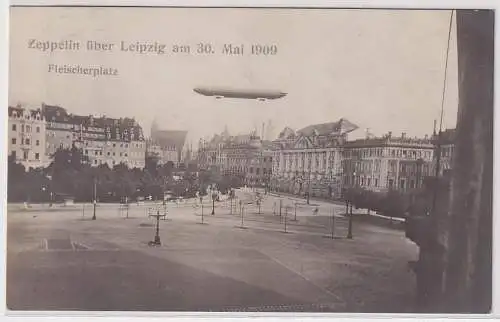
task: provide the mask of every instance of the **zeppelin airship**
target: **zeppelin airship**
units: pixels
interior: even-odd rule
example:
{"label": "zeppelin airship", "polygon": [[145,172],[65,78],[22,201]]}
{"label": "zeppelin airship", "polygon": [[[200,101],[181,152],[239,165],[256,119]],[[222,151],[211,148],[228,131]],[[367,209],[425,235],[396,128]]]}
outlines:
{"label": "zeppelin airship", "polygon": [[214,97],[217,99],[227,98],[246,99],[258,100],[261,101],[278,99],[283,97],[287,95],[287,93],[280,92],[274,91],[265,91],[245,90],[227,89],[205,88],[193,88],[194,92],[205,96],[209,96]]}

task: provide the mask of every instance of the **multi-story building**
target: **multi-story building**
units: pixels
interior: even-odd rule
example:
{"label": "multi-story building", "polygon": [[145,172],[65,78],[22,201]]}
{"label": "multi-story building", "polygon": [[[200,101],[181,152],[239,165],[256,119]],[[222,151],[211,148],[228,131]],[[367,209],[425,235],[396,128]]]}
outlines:
{"label": "multi-story building", "polygon": [[429,138],[420,139],[407,137],[404,133],[399,137],[394,137],[390,131],[388,134],[382,137],[373,137],[346,142],[343,146],[342,159],[343,183],[344,187],[352,187],[356,186],[375,191],[385,191],[392,189],[403,191],[421,187],[424,177],[428,176],[432,168],[434,146]]}
{"label": "multi-story building", "polygon": [[182,160],[182,155],[187,135],[187,131],[177,130],[160,130],[155,120],[151,127],[151,135],[147,145],[147,155],[154,155],[158,156],[160,165],[172,162],[177,168]]}
{"label": "multi-story building", "polygon": [[222,175],[228,175],[237,176],[243,179],[244,183],[248,185],[264,185],[269,181],[272,171],[272,157],[271,142],[262,140],[255,132],[249,134],[230,136],[227,129],[221,134],[217,134],[209,141],[201,141],[197,153],[198,163],[201,168],[218,170]]}
{"label": "multi-story building", "polygon": [[15,158],[16,162],[23,164],[25,169],[43,167],[47,166],[49,161],[45,154],[46,136],[46,124],[44,116],[40,109],[27,109],[20,106],[8,107],[8,154]]}
{"label": "multi-story building", "polygon": [[[455,147],[455,143],[456,129],[448,129],[438,134],[434,134],[433,139],[436,147],[436,153],[438,148],[440,150],[439,171],[439,175],[441,176],[447,172],[451,171],[453,163],[453,158]],[[437,166],[437,153],[434,154],[433,167],[433,174],[434,176]]]}
{"label": "multi-story building", "polygon": [[285,128],[280,134],[278,139],[274,141],[273,172],[272,185],[274,189],[299,194],[304,194],[308,193],[312,196],[332,197],[341,193],[341,149],[349,133],[359,127],[345,119],[341,119],[336,122],[310,125],[295,132],[290,128]]}
{"label": "multi-story building", "polygon": [[105,117],[84,116],[69,114],[64,108],[57,106],[44,105],[41,106],[43,114],[47,123],[46,132],[46,143],[45,152],[48,159],[60,148],[69,148],[74,145],[82,150],[91,165],[96,166],[106,164],[111,168],[121,163],[126,165],[131,168],[144,168],[145,164],[145,156],[146,146],[141,126],[133,119],[129,118],[123,118],[117,119]]}
{"label": "multi-story building", "polygon": [[148,156],[156,156],[158,159],[158,165],[162,165],[166,164],[170,162],[175,166],[178,160],[178,154],[176,148],[172,146],[160,146],[159,144],[155,144],[150,138],[146,142],[147,145],[146,152]]}

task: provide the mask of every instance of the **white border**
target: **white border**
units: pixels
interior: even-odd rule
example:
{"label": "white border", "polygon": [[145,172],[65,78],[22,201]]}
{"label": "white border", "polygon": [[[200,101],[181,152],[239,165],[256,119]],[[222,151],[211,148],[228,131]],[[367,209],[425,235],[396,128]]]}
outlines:
{"label": "white border", "polygon": [[[202,0],[173,1],[151,0],[77,0],[73,1],[25,0],[12,0],[10,5],[23,6],[137,6],[230,7],[269,7],[330,8],[334,7],[347,8],[390,8],[413,9],[444,9],[453,8],[496,9],[499,1],[491,0],[445,0],[417,0],[395,1],[382,0],[346,1],[284,1],[234,0],[230,1]],[[290,319],[299,319],[305,321],[321,318],[334,318],[338,321],[376,319],[388,319],[395,318],[400,321],[413,321],[417,318],[444,321],[447,315],[418,315],[385,314],[274,314],[228,313],[224,314],[216,313],[152,313],[130,312],[109,312],[103,313],[93,312],[27,312],[16,314],[9,312],[9,316],[0,319],[26,321],[40,320],[75,321],[87,321],[89,318],[108,321],[120,321],[129,320],[125,317],[134,317],[133,321],[155,321],[162,317],[197,319],[217,321],[221,318],[228,319],[247,317],[266,317],[273,320]],[[8,105],[8,80],[7,76],[8,66],[8,23],[9,3],[0,0],[0,100],[5,109]],[[493,280],[493,308],[491,316],[456,315],[446,321],[458,319],[491,319],[495,317],[500,317],[500,298],[498,294],[500,280],[494,273]],[[0,129],[4,139],[0,141],[0,151],[6,151],[7,135],[7,119],[4,113],[0,123]],[[7,161],[4,153],[0,153],[2,157],[0,161],[0,180],[6,183],[7,175]],[[0,206],[2,210],[2,214],[6,214],[6,184],[0,184]],[[500,135],[495,130],[494,141],[495,160],[499,160],[499,153]],[[493,239],[494,246],[493,261],[494,268],[498,266],[497,246],[498,238],[494,232]],[[5,236],[0,242],[5,253],[6,241],[6,218],[2,215],[2,228]],[[498,51],[498,21],[496,21],[495,36],[495,59]],[[5,278],[0,278],[0,285],[3,289],[1,302],[5,303]],[[1,274],[5,277],[5,256],[1,256]],[[500,221],[494,219],[493,224],[495,232],[500,230]],[[498,213],[500,203],[494,199],[493,209],[494,213]],[[494,175],[495,188],[499,182],[500,176],[495,170]],[[498,113],[495,113],[495,129],[498,123]],[[498,95],[495,95],[495,107],[498,106]],[[495,93],[498,93],[498,82],[495,82]]]}
{"label": "white border", "polygon": [[360,0],[342,1],[338,0],[326,1],[299,1],[295,0],[279,1],[257,0],[183,0],[120,0],[37,0],[11,0],[10,5],[26,5],[32,6],[43,5],[58,6],[62,5],[67,6],[171,6],[194,7],[298,7],[305,8],[309,7],[320,8],[330,7],[345,8],[403,8],[428,9],[463,8],[484,9],[497,7],[497,1],[487,0],[425,0],[407,0],[403,1],[385,0]]}

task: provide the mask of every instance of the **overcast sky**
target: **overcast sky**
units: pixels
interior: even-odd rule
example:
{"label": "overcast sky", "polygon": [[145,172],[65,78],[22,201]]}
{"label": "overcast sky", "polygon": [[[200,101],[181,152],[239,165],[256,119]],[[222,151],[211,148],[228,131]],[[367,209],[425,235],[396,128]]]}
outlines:
{"label": "overcast sky", "polygon": [[[432,133],[433,122],[440,114],[450,11],[334,10],[244,9],[112,8],[12,8],[11,13],[9,104],[21,103],[36,106],[43,102],[62,106],[76,114],[103,114],[113,117],[136,117],[148,135],[152,120],[156,119],[163,129],[188,129],[188,139],[194,143],[200,137],[222,132],[226,123],[231,133],[247,132],[271,118],[278,133],[285,125],[294,128],[346,118],[360,127],[357,136],[362,135],[367,127],[378,136],[390,131],[396,134],[404,132],[411,136],[421,136]],[[94,40],[114,42],[158,41],[167,44],[168,51],[173,44],[190,44],[193,52],[199,42],[211,42],[217,51],[226,43],[249,45],[253,43],[276,44],[278,51],[275,56],[229,56],[218,53],[209,56],[136,54],[128,52],[92,53],[86,51],[45,53],[28,48],[29,39],[52,40],[72,39],[81,41]],[[285,98],[264,102],[245,100],[218,100],[196,94],[192,89],[197,86],[274,90],[289,93]],[[453,23],[444,116],[444,128],[455,127],[457,108],[457,65],[455,27]],[[60,75],[47,72],[49,63],[87,66],[98,65],[119,69],[119,77],[103,76],[95,78],[81,75]]]}

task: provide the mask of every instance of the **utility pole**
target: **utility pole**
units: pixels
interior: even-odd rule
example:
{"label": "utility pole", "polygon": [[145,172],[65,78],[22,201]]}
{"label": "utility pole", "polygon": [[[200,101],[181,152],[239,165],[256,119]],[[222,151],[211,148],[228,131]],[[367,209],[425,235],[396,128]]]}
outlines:
{"label": "utility pole", "polygon": [[457,24],[459,95],[458,114],[451,186],[451,211],[442,213],[450,222],[449,226],[441,225],[438,229],[438,236],[445,248],[444,293],[447,312],[487,313],[491,311],[492,301],[493,198],[493,173],[494,91],[494,34],[495,10],[457,10],[456,20]]}

